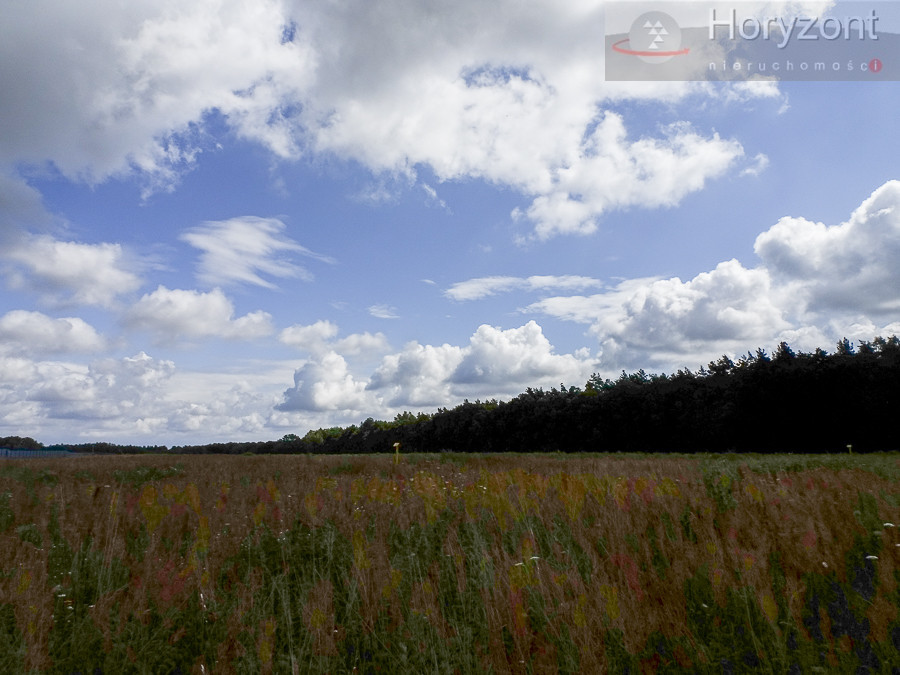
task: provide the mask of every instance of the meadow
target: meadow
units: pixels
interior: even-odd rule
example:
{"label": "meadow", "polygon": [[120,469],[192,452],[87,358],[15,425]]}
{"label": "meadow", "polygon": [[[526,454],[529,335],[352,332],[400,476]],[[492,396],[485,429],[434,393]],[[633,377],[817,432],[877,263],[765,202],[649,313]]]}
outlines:
{"label": "meadow", "polygon": [[174,456],[110,456],[0,461],[0,672],[31,673],[723,673],[900,672],[900,458],[897,454],[843,455],[664,455],[454,454],[404,455],[397,464],[390,455]]}

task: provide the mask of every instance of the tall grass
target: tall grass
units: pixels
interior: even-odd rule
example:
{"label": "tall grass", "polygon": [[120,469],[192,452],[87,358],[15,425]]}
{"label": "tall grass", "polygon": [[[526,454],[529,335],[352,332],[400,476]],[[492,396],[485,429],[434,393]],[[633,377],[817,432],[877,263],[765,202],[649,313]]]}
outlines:
{"label": "tall grass", "polygon": [[890,671],[900,666],[900,621],[898,617],[900,494],[897,455],[839,456],[405,455],[398,465],[391,456],[142,457],[12,461],[0,464],[0,672],[308,673],[329,672],[439,673],[714,672]]}

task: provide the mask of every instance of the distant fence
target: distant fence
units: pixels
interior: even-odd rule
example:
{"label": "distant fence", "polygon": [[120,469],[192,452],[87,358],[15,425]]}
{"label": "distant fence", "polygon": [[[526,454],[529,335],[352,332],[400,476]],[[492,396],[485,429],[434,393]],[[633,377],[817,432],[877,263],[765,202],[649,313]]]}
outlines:
{"label": "distant fence", "polygon": [[76,454],[67,450],[49,449],[28,450],[22,449],[16,449],[0,448],[0,458],[18,459],[35,458],[60,458],[73,456]]}

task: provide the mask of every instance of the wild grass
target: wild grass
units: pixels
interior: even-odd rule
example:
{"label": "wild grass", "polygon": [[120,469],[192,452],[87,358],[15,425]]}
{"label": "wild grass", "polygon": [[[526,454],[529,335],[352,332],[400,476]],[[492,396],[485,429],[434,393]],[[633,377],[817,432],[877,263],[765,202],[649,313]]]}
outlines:
{"label": "wild grass", "polygon": [[900,666],[900,534],[900,458],[896,455],[484,455],[451,455],[361,456],[150,456],[12,460],[0,463],[0,672],[308,673],[845,672],[891,672]]}

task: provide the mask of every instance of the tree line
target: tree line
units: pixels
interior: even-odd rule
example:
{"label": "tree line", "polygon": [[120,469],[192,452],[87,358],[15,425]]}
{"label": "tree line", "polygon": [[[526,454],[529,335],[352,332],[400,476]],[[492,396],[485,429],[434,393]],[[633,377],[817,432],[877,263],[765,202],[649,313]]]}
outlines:
{"label": "tree line", "polygon": [[859,452],[900,449],[900,435],[895,421],[900,404],[900,339],[895,336],[853,344],[845,338],[837,343],[836,351],[795,352],[783,341],[770,356],[762,348],[734,360],[725,355],[694,372],[685,368],[673,374],[623,373],[614,381],[594,373],[582,387],[532,388],[508,401],[469,401],[431,413],[402,412],[389,422],[369,418],[358,425],[311,430],[302,437],[289,433],[279,440],[145,448],[99,444],[64,446],[76,452],[149,452],[242,454],[301,453],[335,454],[393,452],[397,442],[403,452],[817,452]]}

